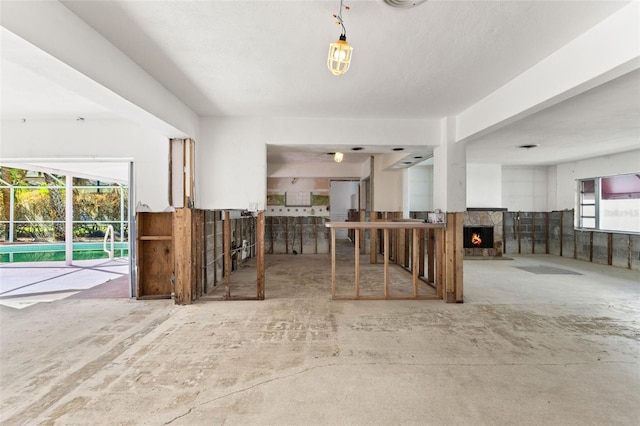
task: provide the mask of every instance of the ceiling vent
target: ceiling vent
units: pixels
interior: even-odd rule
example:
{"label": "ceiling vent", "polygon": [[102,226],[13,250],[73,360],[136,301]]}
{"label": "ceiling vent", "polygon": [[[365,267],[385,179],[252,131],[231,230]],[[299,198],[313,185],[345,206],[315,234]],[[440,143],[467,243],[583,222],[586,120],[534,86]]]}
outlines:
{"label": "ceiling vent", "polygon": [[409,8],[418,6],[424,3],[428,0],[382,0],[382,2],[390,6],[398,8]]}

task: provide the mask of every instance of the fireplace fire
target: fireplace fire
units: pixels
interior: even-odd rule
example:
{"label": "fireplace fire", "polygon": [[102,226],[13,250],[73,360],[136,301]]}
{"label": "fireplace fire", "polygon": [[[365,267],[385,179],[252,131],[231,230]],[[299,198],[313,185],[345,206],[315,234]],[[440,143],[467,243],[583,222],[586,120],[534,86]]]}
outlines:
{"label": "fireplace fire", "polygon": [[494,248],[493,226],[469,226],[463,228],[464,248]]}

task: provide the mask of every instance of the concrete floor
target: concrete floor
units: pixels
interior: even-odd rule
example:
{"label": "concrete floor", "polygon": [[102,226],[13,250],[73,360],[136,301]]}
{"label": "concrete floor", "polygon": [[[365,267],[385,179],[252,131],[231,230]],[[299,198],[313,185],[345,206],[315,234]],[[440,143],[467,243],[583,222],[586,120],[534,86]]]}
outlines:
{"label": "concrete floor", "polygon": [[15,309],[1,305],[0,422],[4,424],[295,425],[640,425],[640,273],[549,256],[514,256],[514,260],[464,260],[465,304],[445,304],[440,301],[330,301],[330,263],[327,255],[271,255],[267,257],[266,300],[197,303],[189,306],[173,306],[169,300],[141,301],[126,299],[66,299]]}

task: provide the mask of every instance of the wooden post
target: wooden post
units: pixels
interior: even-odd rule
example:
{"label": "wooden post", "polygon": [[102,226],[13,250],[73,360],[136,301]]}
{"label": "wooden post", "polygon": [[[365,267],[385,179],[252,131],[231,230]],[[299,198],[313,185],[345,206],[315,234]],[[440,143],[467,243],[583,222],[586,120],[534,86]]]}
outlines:
{"label": "wooden post", "polygon": [[608,233],[607,247],[608,251],[608,265],[612,265],[613,255],[613,235],[612,233]]}
{"label": "wooden post", "polygon": [[463,302],[462,288],[463,284],[463,263],[462,233],[463,213],[447,213],[447,229],[445,235],[446,269],[445,288],[444,299],[446,303]]}
{"label": "wooden post", "polygon": [[360,266],[359,262],[360,258],[360,237],[361,231],[359,228],[355,228],[355,235],[354,239],[355,247],[354,251],[355,261],[355,298],[358,299],[359,297],[359,288],[360,270]]}
{"label": "wooden post", "polygon": [[536,242],[535,233],[535,212],[532,212],[531,215],[531,233],[532,237],[531,254],[535,254],[535,240]]}
{"label": "wooden post", "polygon": [[[366,254],[366,250],[365,241],[366,231],[364,231],[360,233],[360,253],[362,254]],[[360,210],[359,215],[359,221],[364,223],[366,218],[366,214],[365,210]]]}
{"label": "wooden post", "polygon": [[425,238],[426,230],[420,228],[419,233],[419,258],[418,262],[419,262],[418,266],[419,276],[425,276],[425,249],[426,245]]}
{"label": "wooden post", "polygon": [[224,210],[223,240],[224,262],[225,299],[230,299],[230,288],[231,266],[231,232],[230,215],[228,210]]}
{"label": "wooden post", "polygon": [[191,232],[192,228],[191,223],[191,209],[185,208],[180,208],[175,210],[173,223],[174,269],[175,293],[175,303],[183,305],[192,303],[192,261],[193,257]]}
{"label": "wooden post", "polygon": [[303,252],[303,232],[304,226],[303,221],[304,217],[300,216],[299,219],[300,237],[300,249],[299,253],[302,254]]}
{"label": "wooden post", "polygon": [[419,269],[418,264],[419,250],[419,246],[418,229],[413,228],[412,233],[412,260],[411,264],[412,272],[413,286],[414,294],[414,298],[418,298],[418,277]]}
{"label": "wooden post", "polygon": [[436,292],[438,296],[444,300],[445,282],[446,276],[444,272],[445,266],[446,253],[445,248],[444,233],[443,229],[438,229],[434,231],[435,239],[435,248],[437,255],[435,255],[435,263],[430,263],[430,267],[435,264],[435,276]]}
{"label": "wooden post", "polygon": [[257,275],[257,298],[261,300],[265,299],[265,245],[264,240],[265,216],[263,211],[259,211],[257,218],[256,235],[257,257],[256,263]]}
{"label": "wooden post", "polygon": [[317,254],[318,252],[318,236],[317,221],[317,217],[314,216],[313,219],[313,224],[314,244],[314,254]]}
{"label": "wooden post", "polygon": [[561,258],[563,255],[563,218],[564,214],[563,211],[560,211],[560,236],[559,234],[560,242],[559,240],[560,249],[559,254]]}
{"label": "wooden post", "polygon": [[[377,262],[378,249],[377,245],[378,229],[370,229],[370,264],[376,264]],[[377,212],[371,212],[370,221],[373,222],[377,221]]]}
{"label": "wooden post", "polygon": [[518,250],[518,254],[521,254],[521,240],[520,236],[521,230],[521,224],[520,213],[518,210],[517,215],[517,232],[516,230],[517,238]]}
{"label": "wooden post", "polygon": [[383,235],[384,247],[383,251],[384,265],[384,297],[387,298],[389,297],[389,229],[384,228],[383,232],[384,236]]}
{"label": "wooden post", "polygon": [[[427,242],[428,246],[427,247],[427,281],[431,283],[435,283],[434,270],[436,269],[435,266],[436,232],[432,229],[428,229],[427,234],[428,237]],[[438,253],[442,253],[439,250]],[[439,238],[441,239],[441,235]]]}
{"label": "wooden post", "polygon": [[285,254],[289,254],[289,234],[288,230],[289,226],[289,217],[285,217]]}
{"label": "wooden post", "polygon": [[545,254],[550,254],[550,246],[549,248],[550,243],[549,238],[550,240],[550,234],[549,229],[550,225],[550,213],[546,211],[545,222]]}
{"label": "wooden post", "polygon": [[335,265],[336,260],[335,241],[336,241],[335,236],[335,228],[331,228],[331,290],[332,298],[335,298],[336,294],[336,263]]}

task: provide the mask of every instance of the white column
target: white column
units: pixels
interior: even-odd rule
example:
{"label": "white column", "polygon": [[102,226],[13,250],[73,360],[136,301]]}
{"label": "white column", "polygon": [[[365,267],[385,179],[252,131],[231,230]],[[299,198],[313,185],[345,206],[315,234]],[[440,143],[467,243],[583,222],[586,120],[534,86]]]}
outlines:
{"label": "white column", "polygon": [[71,266],[73,259],[73,177],[70,175],[66,175],[66,193],[65,201],[66,199],[65,216],[65,262],[67,266]]}
{"label": "white column", "polygon": [[434,201],[433,205],[434,209],[439,209],[443,212],[462,212],[466,211],[466,151],[465,142],[456,142],[456,133],[455,135],[456,122],[454,117],[447,117],[441,120],[441,144],[434,151],[433,185],[434,189],[433,197]]}

